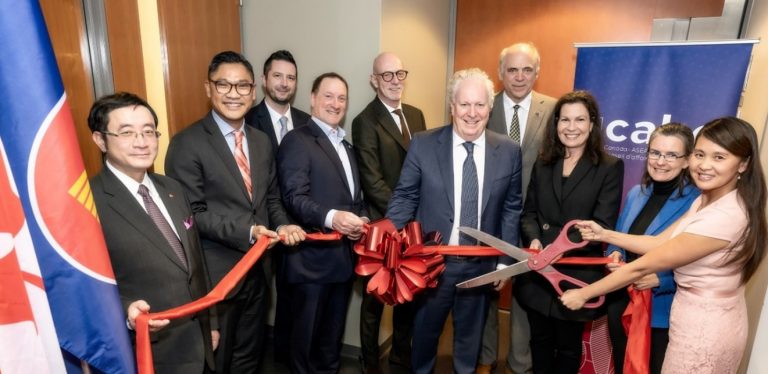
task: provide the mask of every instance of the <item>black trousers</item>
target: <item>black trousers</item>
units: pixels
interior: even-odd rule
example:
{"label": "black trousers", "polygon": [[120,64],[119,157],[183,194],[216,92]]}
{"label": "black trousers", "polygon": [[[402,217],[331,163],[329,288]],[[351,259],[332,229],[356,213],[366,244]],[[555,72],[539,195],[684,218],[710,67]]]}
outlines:
{"label": "black trousers", "polygon": [[582,352],[582,336],[585,324],[584,322],[563,320],[547,316],[530,309],[526,308],[530,326],[531,336],[531,350],[533,370],[536,374],[573,374],[578,373],[580,365]]}
{"label": "black trousers", "polygon": [[[375,297],[364,291],[361,304],[360,327],[362,357],[365,367],[378,366],[379,352],[379,344],[378,340],[381,320],[384,305]],[[390,362],[409,368],[411,360],[411,341],[413,333],[414,301],[405,304],[394,306],[393,311],[393,326],[392,347],[389,358]]]}
{"label": "black trousers", "polygon": [[268,302],[266,283],[263,267],[260,262],[251,269],[243,280],[242,286],[238,292],[217,305],[219,328],[221,336],[219,346],[215,353],[217,373],[257,373],[260,369],[264,348]]}

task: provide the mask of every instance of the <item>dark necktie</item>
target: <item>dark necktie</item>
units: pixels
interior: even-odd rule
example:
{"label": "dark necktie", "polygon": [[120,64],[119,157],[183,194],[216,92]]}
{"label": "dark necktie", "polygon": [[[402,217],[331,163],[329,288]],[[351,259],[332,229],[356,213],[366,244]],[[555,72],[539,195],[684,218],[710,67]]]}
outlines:
{"label": "dark necktie", "polygon": [[[473,157],[473,148],[474,144],[471,142],[466,142],[462,144],[467,151],[467,156],[463,164],[462,179],[460,225],[474,228],[478,228],[478,180],[476,167]],[[477,241],[462,233],[459,233],[459,245],[476,245]]]}
{"label": "dark necktie", "polygon": [[399,117],[402,136],[403,138],[403,143],[406,149],[410,146],[409,145],[411,137],[408,127],[401,109],[396,109],[392,112],[394,113]]}
{"label": "dark necktie", "polygon": [[183,265],[186,270],[187,268],[187,260],[181,243],[171,227],[150,195],[148,188],[143,184],[139,186],[138,193],[142,196],[147,213],[160,231]]}
{"label": "dark necktie", "polygon": [[521,106],[516,104],[513,108],[514,110],[508,134],[511,139],[520,144],[520,125],[519,121],[518,110]]}

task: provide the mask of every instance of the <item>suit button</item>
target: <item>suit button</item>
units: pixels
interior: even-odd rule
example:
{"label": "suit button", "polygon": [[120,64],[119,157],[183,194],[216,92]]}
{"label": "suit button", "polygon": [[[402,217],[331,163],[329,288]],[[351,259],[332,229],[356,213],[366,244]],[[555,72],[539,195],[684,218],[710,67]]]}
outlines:
{"label": "suit button", "polygon": [[542,229],[544,230],[548,230],[550,227],[550,225],[546,223],[542,225]]}
{"label": "suit button", "polygon": [[450,223],[453,223],[455,221],[453,220],[455,219],[451,218],[449,220]]}

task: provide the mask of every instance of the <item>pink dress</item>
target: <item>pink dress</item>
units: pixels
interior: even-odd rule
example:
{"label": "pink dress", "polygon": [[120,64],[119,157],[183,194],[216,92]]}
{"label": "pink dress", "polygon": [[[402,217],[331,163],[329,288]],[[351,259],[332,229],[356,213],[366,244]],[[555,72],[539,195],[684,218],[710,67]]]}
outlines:
{"label": "pink dress", "polygon": [[[741,266],[737,264],[724,265],[732,254],[741,250],[741,245],[730,252],[727,248],[713,253],[687,265],[677,268],[674,272],[678,288],[673,301],[670,318],[669,341],[662,373],[693,373],[697,374],[716,373],[736,373],[745,348],[748,327],[744,288],[741,284]],[[734,242],[739,239],[747,223],[747,215],[735,190],[698,211],[702,197],[697,198],[672,234],[676,236],[683,232]]]}

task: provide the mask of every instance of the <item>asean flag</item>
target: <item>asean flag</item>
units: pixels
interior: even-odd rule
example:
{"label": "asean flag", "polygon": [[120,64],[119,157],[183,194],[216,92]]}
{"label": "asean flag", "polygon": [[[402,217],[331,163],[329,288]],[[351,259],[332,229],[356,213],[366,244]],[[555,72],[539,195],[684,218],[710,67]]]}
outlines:
{"label": "asean flag", "polygon": [[[80,372],[80,360],[101,373],[134,373],[135,367],[124,315],[80,153],[73,122],[40,7],[37,0],[10,1],[0,0],[0,98],[0,141],[3,146],[3,169],[0,173],[0,199],[12,208],[0,210],[0,280],[2,287],[0,294],[0,357],[13,357],[18,351],[31,352],[36,359],[21,362],[17,372],[0,366],[1,373]],[[25,341],[13,338],[8,345],[3,332],[18,328]],[[74,356],[76,365],[65,365]]]}

